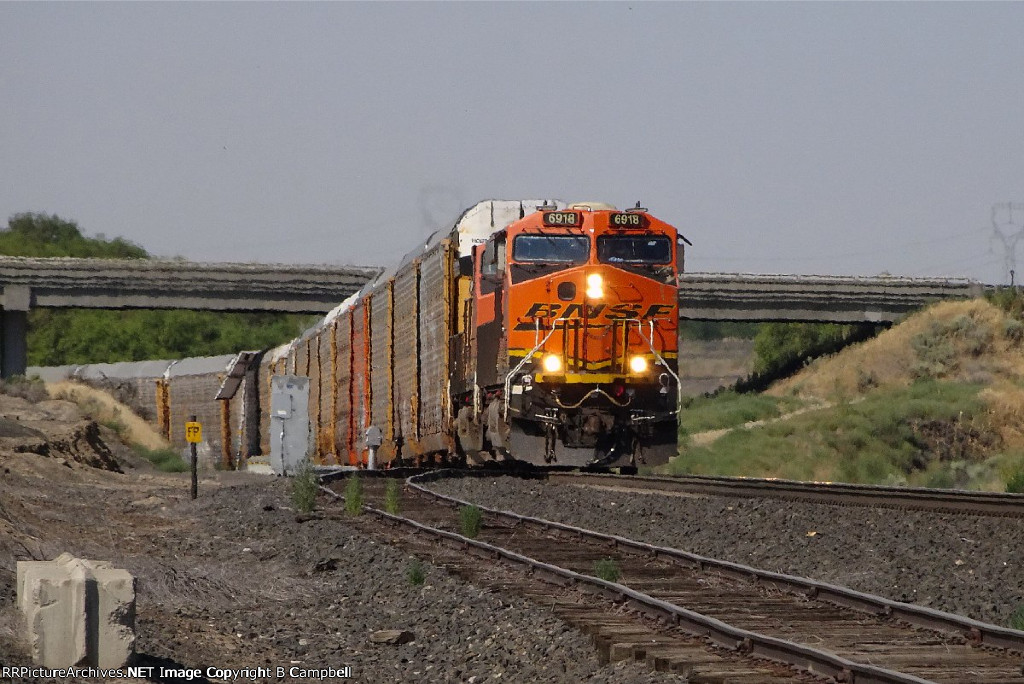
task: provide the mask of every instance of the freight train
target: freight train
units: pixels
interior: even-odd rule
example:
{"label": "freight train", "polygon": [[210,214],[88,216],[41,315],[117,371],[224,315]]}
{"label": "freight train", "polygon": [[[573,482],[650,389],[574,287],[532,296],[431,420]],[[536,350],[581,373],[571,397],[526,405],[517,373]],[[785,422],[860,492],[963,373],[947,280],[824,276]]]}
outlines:
{"label": "freight train", "polygon": [[[260,410],[270,416],[270,376],[286,374],[309,377],[314,459],[319,463],[361,466],[368,462],[366,431],[375,427],[382,443],[375,453],[376,465],[444,463],[472,464],[510,459],[546,464],[610,466],[663,463],[676,452],[679,381],[677,373],[677,275],[683,264],[685,237],[638,205],[623,212],[608,204],[489,200],[469,208],[450,228],[434,233],[393,268],[380,274],[294,343],[268,352],[260,362]],[[270,437],[264,423],[264,454]]]}

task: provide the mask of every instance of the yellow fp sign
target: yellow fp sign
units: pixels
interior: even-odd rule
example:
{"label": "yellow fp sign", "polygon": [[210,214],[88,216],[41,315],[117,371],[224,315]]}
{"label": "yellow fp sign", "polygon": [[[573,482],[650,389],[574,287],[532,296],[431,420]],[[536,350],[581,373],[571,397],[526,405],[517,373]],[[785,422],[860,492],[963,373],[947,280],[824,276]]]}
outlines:
{"label": "yellow fp sign", "polygon": [[190,443],[200,443],[202,440],[202,427],[200,422],[189,421],[185,423],[186,440]]}

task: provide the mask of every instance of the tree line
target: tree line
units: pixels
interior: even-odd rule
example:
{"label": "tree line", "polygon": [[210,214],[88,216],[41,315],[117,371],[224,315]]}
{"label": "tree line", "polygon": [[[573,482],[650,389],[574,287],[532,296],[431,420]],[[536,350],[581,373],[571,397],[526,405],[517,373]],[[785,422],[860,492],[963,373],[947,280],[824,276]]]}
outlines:
{"label": "tree line", "polygon": [[[241,350],[270,348],[291,340],[315,321],[317,317],[271,313],[225,313],[179,310],[82,310],[37,308],[29,312],[28,364],[40,366],[181,358],[227,354]],[[43,213],[18,213],[9,219],[6,229],[0,229],[0,254],[10,256],[41,257],[73,257],[127,259],[147,259],[153,256],[143,247],[121,237],[108,239],[102,234],[92,237],[86,236],[76,222]]]}

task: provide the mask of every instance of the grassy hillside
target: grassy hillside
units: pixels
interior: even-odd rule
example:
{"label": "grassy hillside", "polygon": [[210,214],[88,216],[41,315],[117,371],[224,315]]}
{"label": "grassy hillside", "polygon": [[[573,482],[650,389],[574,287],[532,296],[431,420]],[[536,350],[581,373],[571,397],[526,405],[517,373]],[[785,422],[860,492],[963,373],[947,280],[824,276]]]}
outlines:
{"label": "grassy hillside", "polygon": [[[1013,306],[998,307],[984,300],[939,303],[871,339],[812,363],[793,376],[776,383],[764,395],[726,395],[696,402],[683,412],[682,425],[683,449],[668,468],[678,472],[1002,490],[1021,488],[1024,473],[1024,326]],[[725,429],[724,434],[703,438],[701,430]],[[762,420],[761,424],[743,427],[744,422]]]}

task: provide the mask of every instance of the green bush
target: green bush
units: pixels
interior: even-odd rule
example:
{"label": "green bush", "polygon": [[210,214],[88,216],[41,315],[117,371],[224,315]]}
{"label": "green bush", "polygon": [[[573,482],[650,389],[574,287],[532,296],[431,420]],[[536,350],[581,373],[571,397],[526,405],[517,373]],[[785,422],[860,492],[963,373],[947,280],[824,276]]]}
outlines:
{"label": "green bush", "polygon": [[621,571],[616,561],[612,559],[602,559],[594,563],[594,575],[603,580],[610,582],[617,582],[621,576]]}
{"label": "green bush", "polygon": [[1024,469],[1022,469],[1014,472],[1007,478],[1005,491],[1009,493],[1024,493]]}
{"label": "green bush", "polygon": [[735,384],[736,392],[745,393],[765,390],[776,380],[793,375],[813,359],[835,353],[847,346],[871,338],[886,327],[879,324],[863,324],[849,325],[806,323],[776,323],[763,323],[754,341],[755,360],[753,373]]}
{"label": "green bush", "polygon": [[992,291],[987,292],[985,296],[987,300],[1004,311],[1011,316],[1019,319],[1024,317],[1024,293],[1018,288],[1004,287],[1006,288],[998,288]]}
{"label": "green bush", "polygon": [[155,449],[149,449],[140,445],[134,445],[133,448],[136,453],[152,463],[159,470],[163,472],[186,472],[190,470],[190,466],[181,456],[178,451],[171,448]]}
{"label": "green bush", "polygon": [[754,346],[756,355],[754,367],[755,374],[772,374],[811,358],[838,351],[851,336],[856,327],[850,325],[808,323],[769,323],[762,325],[755,339]]}
{"label": "green bush", "polygon": [[480,532],[482,521],[482,512],[476,505],[469,505],[460,507],[459,516],[460,531],[462,535],[469,538],[476,538]]}
{"label": "green bush", "polygon": [[361,480],[357,474],[353,474],[348,480],[345,491],[345,509],[351,515],[356,516],[361,513],[363,504],[363,489]]}
{"label": "green bush", "polygon": [[419,558],[413,557],[409,562],[406,568],[406,577],[410,584],[416,586],[424,584],[426,577],[425,569]]}
{"label": "green bush", "polygon": [[314,509],[318,490],[318,479],[312,466],[307,460],[292,479],[292,500],[297,510],[304,513],[309,513]]}
{"label": "green bush", "polygon": [[397,479],[389,479],[387,482],[384,501],[384,507],[385,511],[393,515],[398,515],[400,508],[400,486]]}
{"label": "green bush", "polygon": [[1009,318],[1005,320],[1003,330],[1004,337],[1015,344],[1020,344],[1024,339],[1024,323],[1017,319]]}
{"label": "green bush", "polygon": [[1010,628],[1018,630],[1024,630],[1024,604],[1019,604],[1010,617],[1008,624]]}
{"label": "green bush", "polygon": [[[957,358],[962,353],[977,357],[990,348],[994,338],[994,333],[988,326],[970,315],[961,315],[951,321],[932,321],[927,329],[914,336],[911,340],[911,345],[915,352],[917,358],[911,372],[918,378],[932,378],[954,371],[958,366]],[[1015,334],[1011,327],[1003,332],[1008,335]]]}

